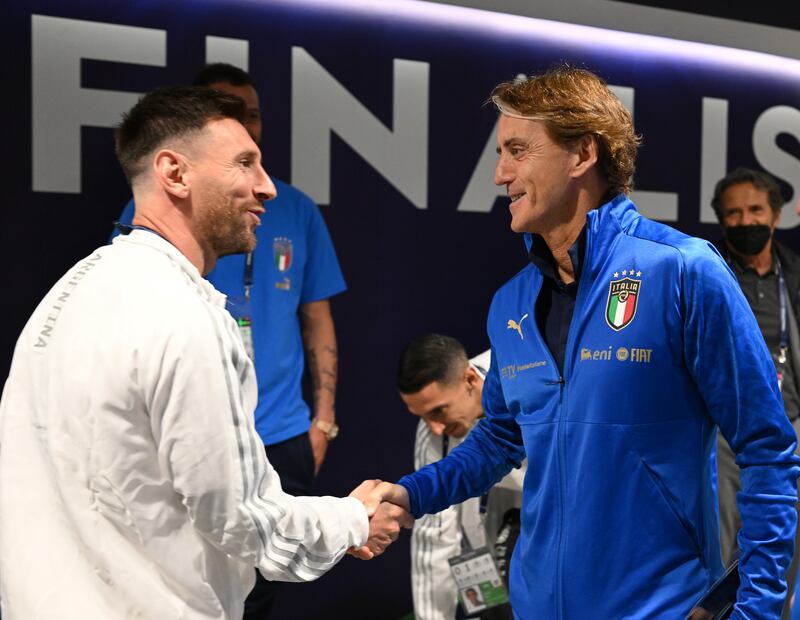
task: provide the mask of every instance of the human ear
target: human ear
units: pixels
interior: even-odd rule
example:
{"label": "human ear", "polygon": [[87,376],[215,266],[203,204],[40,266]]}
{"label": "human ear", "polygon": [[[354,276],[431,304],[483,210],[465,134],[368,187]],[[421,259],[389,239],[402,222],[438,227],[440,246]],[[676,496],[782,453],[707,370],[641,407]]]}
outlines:
{"label": "human ear", "polygon": [[186,177],[186,162],[184,157],[179,153],[170,149],[161,149],[155,156],[153,162],[153,169],[155,178],[160,187],[168,193],[176,198],[186,199],[189,194],[189,186]]}
{"label": "human ear", "polygon": [[571,176],[576,178],[581,176],[587,172],[598,162],[599,154],[599,144],[596,136],[590,134],[586,134],[582,136],[573,144],[571,149],[573,157],[573,167]]}
{"label": "human ear", "polygon": [[470,395],[477,386],[478,384],[478,375],[474,368],[468,364],[465,371],[464,375],[464,379],[467,385],[467,390]]}

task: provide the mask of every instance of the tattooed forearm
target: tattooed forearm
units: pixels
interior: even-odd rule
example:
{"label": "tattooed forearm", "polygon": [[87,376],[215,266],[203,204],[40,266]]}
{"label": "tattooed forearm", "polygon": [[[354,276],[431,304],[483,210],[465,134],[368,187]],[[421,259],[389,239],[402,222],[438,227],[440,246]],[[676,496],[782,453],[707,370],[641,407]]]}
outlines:
{"label": "tattooed forearm", "polygon": [[306,359],[312,383],[315,415],[319,415],[326,418],[332,418],[333,414],[338,374],[338,354],[334,329],[327,302],[313,302],[302,307],[300,312],[303,339],[306,352]]}

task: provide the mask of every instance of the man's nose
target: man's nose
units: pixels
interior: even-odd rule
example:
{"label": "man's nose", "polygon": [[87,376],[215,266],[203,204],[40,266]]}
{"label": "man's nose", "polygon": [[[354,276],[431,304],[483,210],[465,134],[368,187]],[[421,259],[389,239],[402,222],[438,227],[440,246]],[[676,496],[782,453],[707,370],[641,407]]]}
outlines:
{"label": "man's nose", "polygon": [[266,201],[274,199],[277,195],[277,191],[271,179],[264,169],[259,165],[260,171],[259,178],[253,190],[255,196],[261,201]]}
{"label": "man's nose", "polygon": [[442,423],[427,421],[427,424],[432,433],[436,436],[440,436],[444,433],[445,425]]}
{"label": "man's nose", "polygon": [[505,185],[509,183],[513,180],[513,175],[510,168],[501,156],[495,167],[494,182],[497,185]]}

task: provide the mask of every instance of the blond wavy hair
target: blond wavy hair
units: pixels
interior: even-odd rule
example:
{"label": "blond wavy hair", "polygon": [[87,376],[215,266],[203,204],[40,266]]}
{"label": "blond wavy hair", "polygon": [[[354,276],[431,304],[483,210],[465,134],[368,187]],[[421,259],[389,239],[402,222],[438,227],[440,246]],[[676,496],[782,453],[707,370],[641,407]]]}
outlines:
{"label": "blond wavy hair", "polygon": [[635,133],[631,115],[602,79],[588,70],[563,65],[552,69],[543,74],[501,83],[492,90],[491,99],[500,112],[509,116],[542,122],[550,138],[563,145],[570,145],[585,135],[594,135],[598,145],[598,164],[609,185],[609,193],[628,193],[632,192],[636,153],[641,140]]}

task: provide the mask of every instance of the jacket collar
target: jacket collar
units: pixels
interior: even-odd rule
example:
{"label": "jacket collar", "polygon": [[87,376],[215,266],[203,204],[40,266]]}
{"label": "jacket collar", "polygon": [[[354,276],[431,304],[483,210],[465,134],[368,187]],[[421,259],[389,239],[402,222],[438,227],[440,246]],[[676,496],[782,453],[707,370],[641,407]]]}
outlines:
{"label": "jacket collar", "polygon": [[196,286],[201,294],[210,302],[221,307],[225,306],[225,295],[216,290],[211,283],[202,277],[198,269],[171,243],[157,234],[144,230],[135,229],[128,234],[115,237],[112,243],[131,243],[146,246],[167,255]]}
{"label": "jacket collar", "polygon": [[[611,249],[620,234],[632,230],[641,216],[636,209],[634,204],[627,195],[620,193],[611,200],[588,212],[586,227],[586,248],[582,262],[581,275],[586,274],[590,277],[594,278],[592,257],[605,257]],[[533,245],[534,235],[530,233],[524,233],[524,241],[529,254]],[[542,242],[540,237],[536,236],[538,242]]]}

